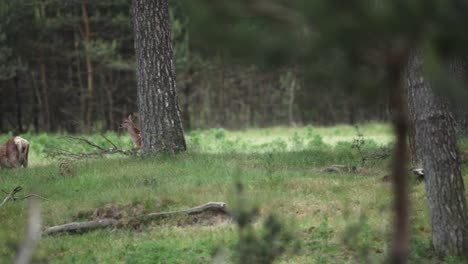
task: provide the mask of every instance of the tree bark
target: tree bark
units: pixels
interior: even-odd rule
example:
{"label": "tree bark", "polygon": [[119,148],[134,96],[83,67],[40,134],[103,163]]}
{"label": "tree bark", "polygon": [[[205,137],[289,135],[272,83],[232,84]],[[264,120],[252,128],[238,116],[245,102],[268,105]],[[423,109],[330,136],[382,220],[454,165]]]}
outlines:
{"label": "tree bark", "polygon": [[137,69],[138,103],[142,142],[142,152],[147,153],[169,152],[173,153],[187,150],[182,127],[178,100],[176,92],[175,71],[174,65],[168,4],[167,0],[154,1],[148,0],[133,0],[132,5],[135,40],[136,61]]}
{"label": "tree bark", "polygon": [[[457,135],[467,137],[468,135],[468,114],[466,104],[461,105],[456,103],[451,105],[450,112],[453,114],[455,122],[455,128]],[[450,60],[450,64],[448,66],[450,74],[455,78],[457,82],[462,83],[466,83],[468,80],[468,60],[462,56],[458,58],[454,58]]]}
{"label": "tree bark", "polygon": [[421,158],[424,164],[426,187],[432,230],[432,241],[434,249],[437,255],[443,256],[447,255],[468,256],[468,217],[463,179],[461,174],[460,159],[457,148],[455,124],[446,101],[434,95],[429,83],[423,78],[423,59],[420,54],[415,53],[411,57],[407,70],[407,79],[409,102],[409,106],[414,113],[412,121],[415,127],[415,141]]}
{"label": "tree bark", "polygon": [[409,150],[411,161],[415,164],[419,163],[421,161],[421,157],[420,148],[417,147],[416,136],[416,129],[414,120],[416,119],[416,113],[414,107],[414,106],[417,102],[414,101],[419,99],[410,95],[411,91],[408,87],[406,90],[407,96],[408,111],[409,121],[410,119],[409,126],[409,132],[408,136]]}

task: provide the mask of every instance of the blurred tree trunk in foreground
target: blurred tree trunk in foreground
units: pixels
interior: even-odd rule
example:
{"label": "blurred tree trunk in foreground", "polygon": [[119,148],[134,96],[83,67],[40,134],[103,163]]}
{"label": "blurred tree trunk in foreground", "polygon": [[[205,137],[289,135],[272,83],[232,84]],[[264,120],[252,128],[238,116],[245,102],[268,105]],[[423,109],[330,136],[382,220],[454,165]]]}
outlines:
{"label": "blurred tree trunk in foreground", "polygon": [[409,52],[408,45],[396,42],[394,46],[388,47],[385,53],[385,62],[386,82],[388,85],[389,102],[392,109],[392,122],[396,137],[396,143],[393,156],[392,175],[394,202],[394,216],[393,243],[392,250],[389,256],[389,262],[395,264],[406,263],[408,256],[408,242],[409,212],[408,185],[407,173],[408,169],[408,149],[407,145],[408,127],[408,112],[404,92],[403,75]]}
{"label": "blurred tree trunk in foreground", "polygon": [[132,3],[137,71],[139,120],[142,140],[142,149],[145,153],[174,152],[186,151],[186,146],[181,122],[180,111],[176,92],[175,71],[173,61],[173,53],[171,39],[171,29],[169,17],[168,1],[134,0]]}
{"label": "blurred tree trunk in foreground", "polygon": [[412,113],[412,120],[415,130],[414,140],[418,156],[424,164],[426,186],[432,229],[432,241],[436,254],[442,256],[450,255],[463,256],[468,256],[468,217],[463,179],[461,174],[460,159],[456,143],[455,122],[450,112],[448,104],[441,98],[435,96],[428,82],[423,79],[423,60],[420,54],[413,54],[409,62],[407,70],[408,98],[409,107]]}

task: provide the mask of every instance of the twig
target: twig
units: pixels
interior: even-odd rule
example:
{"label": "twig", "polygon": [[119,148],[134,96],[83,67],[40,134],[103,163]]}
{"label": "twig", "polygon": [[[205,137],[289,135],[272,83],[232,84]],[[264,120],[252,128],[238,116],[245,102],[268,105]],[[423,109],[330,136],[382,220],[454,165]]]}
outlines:
{"label": "twig", "polygon": [[360,132],[359,128],[356,124],[355,127],[357,133],[357,137],[353,139],[352,148],[353,148],[357,149],[361,158],[361,166],[364,166],[367,159],[363,153],[362,148],[362,147],[365,143],[364,135]]}
{"label": "twig", "polygon": [[6,196],[2,202],[1,204],[0,202],[0,207],[2,206],[11,199],[15,199],[15,197],[13,197],[17,194],[16,193],[20,192],[22,189],[22,187],[20,186],[18,186],[14,188],[13,191],[12,191]]}
{"label": "twig", "polygon": [[155,219],[169,216],[177,214],[186,214],[191,215],[200,213],[208,210],[221,211],[225,213],[228,213],[226,208],[226,204],[223,202],[210,202],[203,205],[184,210],[165,212],[151,213],[147,215],[143,216],[148,218],[149,219]]}
{"label": "twig", "polygon": [[136,151],[133,150],[129,151],[122,150],[115,145],[112,141],[102,134],[100,135],[113,147],[109,148],[97,144],[87,139],[82,137],[66,136],[66,139],[83,143],[92,147],[96,149],[94,151],[86,152],[73,152],[66,150],[57,148],[51,155],[53,157],[58,157],[56,156],[64,157],[77,160],[89,158],[100,157],[106,154],[121,154],[129,156],[135,155]]}
{"label": "twig", "polygon": [[100,146],[93,142],[83,137],[79,137],[67,136],[67,138],[83,142],[100,150],[104,151],[106,150],[105,148]]}
{"label": "twig", "polygon": [[[23,189],[22,188],[21,186],[18,186],[12,190],[10,193],[6,193],[8,194],[4,199],[0,205],[0,207],[10,200],[16,201],[17,200],[23,200],[28,198],[33,197],[39,198],[44,200],[49,201],[48,199],[39,195],[35,194],[29,194],[23,197],[18,198],[14,196]],[[2,191],[5,193],[7,192]]]}
{"label": "twig", "polygon": [[48,201],[50,200],[42,196],[35,194],[30,194],[24,197],[18,198],[15,199],[19,200],[23,200],[28,198],[33,197],[39,198],[46,201]]}
{"label": "twig", "polygon": [[119,149],[114,143],[103,134],[101,134],[101,138],[102,137],[116,149]]}

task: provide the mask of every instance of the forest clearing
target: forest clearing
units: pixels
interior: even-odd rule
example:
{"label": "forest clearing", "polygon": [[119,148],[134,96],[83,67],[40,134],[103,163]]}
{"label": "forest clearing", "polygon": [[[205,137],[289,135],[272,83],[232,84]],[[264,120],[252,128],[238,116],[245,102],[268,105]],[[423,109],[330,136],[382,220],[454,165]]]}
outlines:
{"label": "forest clearing", "polygon": [[[145,213],[186,209],[212,201],[226,202],[228,209],[235,209],[240,195],[245,199],[244,207],[259,207],[259,216],[250,224],[257,237],[261,238],[265,230],[263,223],[269,214],[275,215],[288,233],[292,234],[292,240],[282,241],[280,236],[275,243],[284,243],[285,253],[278,258],[278,263],[376,263],[384,261],[390,243],[392,203],[390,183],[381,180],[389,171],[390,155],[377,156],[393,143],[391,127],[385,124],[371,123],[358,126],[364,142],[360,147],[367,160],[362,165],[361,156],[352,143],[359,136],[353,126],[287,128],[283,127],[237,131],[218,129],[187,132],[189,152],[175,156],[160,156],[153,158],[131,157],[110,155],[97,159],[70,161],[66,167],[60,166],[61,161],[48,156],[60,142],[71,144],[63,135],[46,134],[28,135],[31,146],[29,170],[7,170],[0,178],[0,186],[3,191],[9,191],[18,185],[24,188],[18,197],[34,192],[48,200],[41,200],[42,228],[77,221],[84,221],[112,216],[122,218]],[[32,263],[209,263],[216,254],[235,254],[239,237],[237,224],[229,218],[210,214],[196,216],[177,215],[143,224],[91,231],[83,234],[66,234],[41,237]],[[410,188],[411,206],[411,246],[410,263],[441,263],[427,252],[430,247],[430,226],[423,182],[413,181]],[[22,240],[29,204],[26,199],[7,203],[0,209],[0,240],[6,243],[0,249],[0,258],[8,263],[14,255],[16,246]],[[124,149],[131,149],[132,145],[129,136],[108,133],[107,137]],[[334,164],[357,167],[358,171],[329,172],[323,169]],[[91,135],[89,139],[105,144],[100,135]],[[238,181],[244,186],[244,192],[239,194],[235,187]],[[74,151],[86,151],[82,144],[76,144]],[[442,263],[459,263],[456,258],[448,258]],[[463,150],[468,150],[468,140],[462,142]],[[468,175],[468,166],[464,165],[465,181]]]}
{"label": "forest clearing", "polygon": [[245,264],[300,263],[468,263],[468,208],[466,187],[468,154],[468,37],[466,33],[468,2],[456,0],[333,1],[327,0],[101,0],[17,0],[0,2],[0,196],[0,263],[222,263]]}

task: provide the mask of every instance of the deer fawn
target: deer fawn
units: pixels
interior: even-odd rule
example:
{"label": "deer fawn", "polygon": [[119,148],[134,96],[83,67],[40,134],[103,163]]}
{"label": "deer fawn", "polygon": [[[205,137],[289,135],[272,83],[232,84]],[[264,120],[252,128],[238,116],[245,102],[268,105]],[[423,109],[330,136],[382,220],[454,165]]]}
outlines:
{"label": "deer fawn", "polygon": [[5,143],[0,145],[0,168],[14,168],[23,167],[27,169],[28,163],[29,142],[26,140],[16,135],[15,137],[8,139]]}
{"label": "deer fawn", "polygon": [[135,148],[136,149],[140,149],[141,147],[141,135],[140,131],[136,125],[134,121],[135,115],[134,113],[131,113],[128,117],[124,119],[120,127],[123,128],[127,129],[130,135]]}

